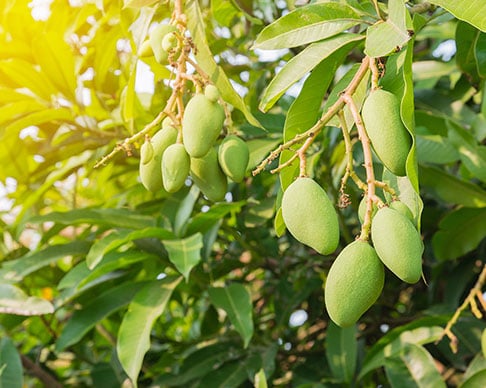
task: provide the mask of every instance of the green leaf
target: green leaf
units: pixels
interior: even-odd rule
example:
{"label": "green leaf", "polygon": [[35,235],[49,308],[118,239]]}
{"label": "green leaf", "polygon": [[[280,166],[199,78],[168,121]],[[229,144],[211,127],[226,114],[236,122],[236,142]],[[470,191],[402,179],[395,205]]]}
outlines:
{"label": "green leaf", "polygon": [[185,228],[194,208],[194,206],[199,196],[200,190],[196,185],[193,185],[186,196],[184,198],[179,205],[175,216],[174,223],[174,232],[179,238],[184,232]]}
{"label": "green leaf", "polygon": [[386,359],[397,354],[403,349],[406,344],[415,344],[420,345],[433,342],[441,338],[443,330],[442,327],[434,325],[441,324],[445,324],[446,320],[437,318],[426,318],[421,320],[417,320],[409,324],[397,328],[391,331],[384,336],[370,348],[363,362],[361,370],[358,377],[361,378],[373,370],[385,365]]}
{"label": "green leaf", "polygon": [[266,388],[268,387],[267,380],[266,378],[264,369],[262,367],[257,373],[254,378],[254,387],[257,388]]}
{"label": "green leaf", "polygon": [[22,361],[13,341],[9,337],[4,336],[0,340],[0,388],[20,388],[24,387]]}
{"label": "green leaf", "polygon": [[253,334],[252,304],[250,294],[242,284],[234,283],[225,287],[213,287],[208,290],[211,303],[216,307],[222,309],[227,313],[230,320],[234,327],[240,334],[243,340],[245,349],[247,347]]}
{"label": "green leaf", "polygon": [[340,382],[350,383],[352,380],[356,369],[357,353],[358,348],[356,336],[357,334],[356,327],[352,326],[347,328],[340,328],[331,321],[328,327],[326,337],[326,357],[334,378],[335,378]]}
{"label": "green leaf", "polygon": [[459,160],[459,154],[457,151],[448,140],[448,138],[438,135],[419,135],[416,137],[417,155],[418,161],[422,163],[428,163],[447,164]]}
{"label": "green leaf", "polygon": [[365,48],[365,53],[369,56],[374,58],[387,56],[401,48],[410,38],[406,31],[402,31],[395,26],[395,25],[388,20],[385,22],[379,22],[368,28],[367,32]]}
{"label": "green leaf", "polygon": [[134,296],[146,283],[130,281],[114,287],[90,300],[87,304],[83,305],[81,309],[75,310],[67,322],[56,342],[56,351],[61,351],[70,346],[80,341],[84,335],[98,323],[111,314],[129,303]]}
{"label": "green leaf", "polygon": [[19,288],[13,285],[7,284],[0,284],[0,313],[28,316],[50,314],[54,312],[54,308],[50,302],[41,298],[35,296],[29,297]]}
{"label": "green leaf", "polygon": [[131,241],[144,238],[152,238],[165,239],[172,238],[173,234],[168,230],[161,228],[145,228],[145,229],[133,231],[131,230],[116,230],[100,239],[93,244],[86,257],[86,261],[89,269],[95,268],[103,258],[105,254]]}
{"label": "green leaf", "polygon": [[306,74],[313,69],[322,61],[338,50],[341,49],[348,51],[358,43],[364,37],[354,34],[346,33],[310,45],[288,62],[277,74],[272,80],[266,89],[260,103],[259,108],[263,111],[269,110],[284,93],[289,88]]}
{"label": "green leaf", "polygon": [[445,202],[455,204],[462,205],[468,207],[486,207],[486,191],[480,189],[477,185],[461,180],[454,176],[449,174],[446,172],[434,167],[421,166],[419,170],[420,172],[421,185],[431,190],[433,194]]}
{"label": "green leaf", "polygon": [[462,382],[459,386],[459,388],[484,388],[484,383],[486,380],[486,370],[482,370],[474,374]]}
{"label": "green leaf", "polygon": [[124,6],[125,8],[129,7],[134,8],[139,8],[151,5],[157,2],[159,0],[124,0]]}
{"label": "green leaf", "polygon": [[168,252],[170,261],[174,264],[177,269],[184,277],[187,282],[191,269],[201,261],[201,249],[203,246],[203,237],[201,233],[195,233],[195,234],[183,239],[173,240],[164,240],[163,243]]}
{"label": "green leaf", "polygon": [[264,28],[255,41],[253,48],[264,49],[272,49],[291,48],[331,37],[346,30],[360,22],[359,15],[350,7],[344,4],[334,3],[329,2],[320,4],[313,4],[301,7],[283,16],[271,24]]}
{"label": "green leaf", "polygon": [[457,18],[465,21],[471,24],[486,33],[486,3],[482,0],[469,0],[465,2],[454,0],[431,0],[430,3],[438,5],[445,9],[451,13]]}
{"label": "green leaf", "polygon": [[90,246],[89,242],[79,240],[69,243],[50,246],[42,250],[30,252],[20,258],[2,263],[2,268],[0,271],[0,277],[3,281],[16,282],[20,281],[25,277],[43,267],[50,265],[58,260],[68,256],[83,255],[87,253]]}
{"label": "green leaf", "polygon": [[119,328],[117,344],[117,353],[119,360],[125,371],[136,387],[138,375],[142,366],[144,356],[150,347],[150,335],[152,327],[155,321],[163,312],[174,290],[183,278],[167,277],[160,281],[155,281],[148,284],[139,291],[132,300]]}
{"label": "green leaf", "polygon": [[479,33],[477,39],[475,46],[475,55],[477,66],[479,76],[483,78],[486,78],[486,33]]}
{"label": "green leaf", "polygon": [[457,24],[455,37],[456,49],[455,57],[457,65],[461,71],[467,74],[474,82],[478,82],[479,77],[476,56],[476,42],[480,33],[476,28],[467,23],[459,21]]}
{"label": "green leaf", "polygon": [[421,346],[409,343],[405,345],[401,351],[394,355],[386,359],[385,366],[385,370],[388,377],[388,380],[393,388],[401,388],[420,387],[427,388],[432,387],[436,388],[447,387],[435,365],[434,359],[426,349]]}
{"label": "green leaf", "polygon": [[461,208],[448,214],[439,224],[439,231],[435,233],[432,240],[435,256],[440,260],[450,260],[455,259],[475,249],[478,245],[486,236],[486,208]]}
{"label": "green leaf", "polygon": [[229,203],[224,202],[218,203],[212,205],[207,212],[203,213],[198,213],[193,216],[188,222],[186,232],[187,234],[191,235],[198,232],[205,233],[216,224],[222,220],[226,216],[230,213],[239,212],[241,208],[245,205],[246,201],[241,201],[237,202],[233,202]]}
{"label": "green leaf", "polygon": [[223,99],[242,112],[249,123],[254,126],[261,127],[261,125],[248,108],[243,100],[234,89],[223,70],[215,61],[212,53],[209,47],[206,37],[206,28],[200,8],[198,0],[186,0],[184,10],[188,20],[187,25],[193,39],[197,47],[196,57],[198,64],[210,77],[220,92]]}
{"label": "green leaf", "polygon": [[247,141],[248,146],[250,151],[250,159],[248,165],[251,170],[258,165],[266,156],[280,144],[281,140],[280,138],[262,138],[260,139],[252,139]]}
{"label": "green leaf", "polygon": [[284,221],[283,218],[282,211],[281,207],[279,207],[276,213],[274,221],[274,227],[277,237],[279,237],[283,236],[286,230],[286,226]]}

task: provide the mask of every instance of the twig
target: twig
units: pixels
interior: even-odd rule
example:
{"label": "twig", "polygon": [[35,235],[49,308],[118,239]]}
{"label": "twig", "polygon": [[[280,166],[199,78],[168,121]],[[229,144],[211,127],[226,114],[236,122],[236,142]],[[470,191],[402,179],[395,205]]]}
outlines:
{"label": "twig", "polygon": [[290,149],[290,147],[303,141],[310,137],[315,137],[322,129],[345,105],[345,96],[351,96],[359,85],[362,79],[366,76],[369,66],[369,57],[365,56],[363,59],[359,69],[349,84],[347,89],[341,94],[337,100],[321,117],[311,128],[304,132],[295,136],[294,138],[282,144],[272,152],[252,171],[252,175],[255,176],[264,170],[267,165],[277,158],[282,151]]}
{"label": "twig", "polygon": [[41,366],[34,362],[28,357],[24,355],[21,355],[21,361],[23,366],[26,370],[26,372],[33,376],[37,378],[42,382],[45,387],[54,388],[61,388],[64,386],[60,382],[49,373],[42,368]]}
{"label": "twig", "polygon": [[450,340],[450,347],[453,353],[457,353],[458,349],[457,347],[458,341],[457,337],[453,334],[451,330],[453,326],[459,318],[461,313],[470,305],[474,314],[478,319],[482,318],[482,314],[477,307],[476,302],[474,298],[477,297],[484,309],[486,304],[483,299],[481,291],[486,281],[486,265],[485,263],[476,283],[469,293],[467,297],[459,308],[457,308],[454,314],[450,320],[449,320],[440,337],[436,342],[437,343],[441,341],[444,336],[447,336]]}

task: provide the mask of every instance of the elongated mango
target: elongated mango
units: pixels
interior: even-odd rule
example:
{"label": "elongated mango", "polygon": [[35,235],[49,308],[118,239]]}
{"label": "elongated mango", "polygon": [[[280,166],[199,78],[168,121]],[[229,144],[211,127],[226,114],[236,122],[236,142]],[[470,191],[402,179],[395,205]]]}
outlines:
{"label": "elongated mango", "polygon": [[162,155],[168,146],[176,142],[178,132],[176,128],[169,127],[158,131],[150,140],[150,145],[142,146],[141,151],[141,160],[139,168],[139,172],[142,183],[147,190],[154,192],[163,189],[163,184],[161,164]]}
{"label": "elongated mango", "polygon": [[[365,221],[364,220],[366,209],[367,196],[365,195],[360,202],[358,210],[358,217],[360,222],[362,223]],[[378,209],[378,208],[375,203],[373,203],[372,208],[372,218],[375,215]]]}
{"label": "elongated mango", "polygon": [[329,254],[335,251],[339,242],[339,227],[337,214],[331,202],[326,193],[317,182],[310,178],[304,177],[299,177],[287,187],[282,198],[282,215],[286,226],[290,233],[300,242],[314,249],[318,252],[324,255]]}
{"label": "elongated mango", "polygon": [[397,200],[390,203],[389,207],[397,211],[408,218],[410,221],[414,222],[414,217],[410,209],[406,204],[401,201]]}
{"label": "elongated mango", "polygon": [[207,98],[204,94],[197,94],[190,99],[186,106],[182,123],[182,130],[184,146],[191,157],[198,158],[202,157],[208,153],[213,146],[221,131],[224,122],[225,116],[223,107],[217,102],[213,102]]}
{"label": "elongated mango", "polygon": [[379,210],[373,219],[371,227],[371,233],[373,244],[380,259],[395,275],[405,282],[412,284],[417,282],[421,278],[422,270],[422,261],[423,245],[419,234],[412,222],[405,216],[396,210],[385,207]]}
{"label": "elongated mango", "polygon": [[400,176],[406,175],[406,162],[411,146],[411,137],[401,120],[400,115],[400,104],[398,99],[391,93],[382,89],[378,89],[370,92],[363,105],[362,112],[362,116],[368,136],[377,155],[387,169],[388,169],[394,174]]}
{"label": "elongated mango", "polygon": [[170,193],[176,192],[184,186],[184,183],[189,174],[190,168],[190,158],[182,144],[178,143],[169,146],[164,152],[162,158],[162,171],[163,185],[166,191]]}
{"label": "elongated mango", "polygon": [[227,179],[225,175],[218,164],[217,151],[213,148],[211,148],[206,155],[201,158],[191,158],[190,165],[190,174],[194,182],[200,189],[205,196],[211,201],[215,202],[223,200],[227,191]]}
{"label": "elongated mango", "polygon": [[156,60],[158,62],[163,65],[168,65],[168,57],[169,53],[163,49],[162,45],[162,41],[166,35],[171,33],[177,30],[175,26],[168,24],[163,24],[161,23],[152,30],[149,35],[149,42]]}
{"label": "elongated mango", "polygon": [[220,145],[218,151],[218,161],[223,171],[229,178],[235,182],[241,182],[245,175],[249,160],[249,148],[245,141],[234,135],[230,135],[225,138]]}
{"label": "elongated mango", "polygon": [[360,240],[356,240],[342,250],[330,268],[326,282],[324,291],[326,308],[331,319],[338,325],[342,327],[347,327],[356,323],[363,313],[367,311],[376,301],[381,293],[384,285],[384,267],[372,246],[366,242]]}

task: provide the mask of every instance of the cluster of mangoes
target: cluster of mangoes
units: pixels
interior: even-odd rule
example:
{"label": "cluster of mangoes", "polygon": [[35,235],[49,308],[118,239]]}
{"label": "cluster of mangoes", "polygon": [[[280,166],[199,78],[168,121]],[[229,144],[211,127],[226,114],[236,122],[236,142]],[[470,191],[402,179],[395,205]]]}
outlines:
{"label": "cluster of mangoes", "polygon": [[[342,250],[330,268],[325,286],[325,304],[330,317],[337,324],[343,327],[352,325],[376,302],[382,291],[385,279],[385,266],[402,281],[412,284],[418,282],[422,275],[422,260],[423,246],[420,235],[415,225],[413,214],[405,203],[396,200],[386,204],[380,203],[380,208],[373,202],[371,226],[371,241],[357,239]],[[282,216],[287,229],[297,240],[324,255],[332,253],[337,249],[339,242],[339,226],[337,214],[331,201],[320,185],[311,178],[299,177],[287,187],[282,198]],[[371,91],[363,105],[362,116],[371,144],[376,154],[386,168],[399,177],[406,175],[407,160],[412,144],[412,140],[400,117],[400,104],[395,95],[382,89],[376,89]],[[366,206],[366,196],[359,206],[359,218],[362,223]]]}
{"label": "cluster of mangoes", "polygon": [[239,137],[235,135],[227,135],[217,147],[216,142],[222,130],[225,118],[224,108],[219,104],[219,92],[214,85],[207,85],[203,93],[196,93],[188,102],[185,109],[180,132],[168,116],[162,123],[162,128],[151,139],[147,138],[141,147],[140,164],[139,170],[141,181],[147,190],[155,192],[163,189],[169,193],[174,193],[182,189],[189,175],[207,198],[212,201],[219,201],[223,199],[227,191],[227,177],[236,182],[241,182],[245,175],[249,160],[249,149],[247,144]]}

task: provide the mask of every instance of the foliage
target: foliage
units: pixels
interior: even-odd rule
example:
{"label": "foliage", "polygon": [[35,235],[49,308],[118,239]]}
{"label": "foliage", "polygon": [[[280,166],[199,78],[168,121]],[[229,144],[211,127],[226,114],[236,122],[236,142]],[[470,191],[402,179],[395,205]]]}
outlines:
{"label": "foliage", "polygon": [[[282,386],[474,386],[486,373],[485,349],[480,349],[486,306],[482,296],[486,250],[486,93],[486,21],[481,0],[471,1],[471,7],[458,7],[455,1],[350,0],[309,2],[248,0],[186,0],[182,9],[195,50],[193,60],[217,87],[231,111],[226,120],[227,130],[242,135],[250,149],[249,172],[242,183],[231,183],[224,201],[212,203],[190,182],[176,194],[146,192],[138,177],[139,154],[145,136],[159,126],[174,85],[174,66],[161,66],[154,58],[137,56],[149,32],[161,21],[168,22],[181,2],[145,0],[53,1],[48,17],[30,0],[2,0],[0,15],[0,180],[2,188],[0,294],[0,386],[189,386],[193,387]],[[402,122],[415,139],[402,178],[389,173],[374,155],[375,176],[409,206],[424,241],[423,281],[411,286],[387,271],[384,291],[355,326],[342,329],[330,321],[324,306],[323,285],[335,256],[362,232],[357,211],[368,172],[362,165],[367,156],[354,129],[353,105],[360,108],[372,82],[399,96]],[[336,206],[342,233],[337,252],[324,256],[296,241],[285,229],[280,207],[282,192],[300,172],[295,153],[300,144],[306,160],[305,173],[321,184]],[[194,89],[187,89],[183,98],[186,103]],[[356,177],[343,186],[342,177]]]}

